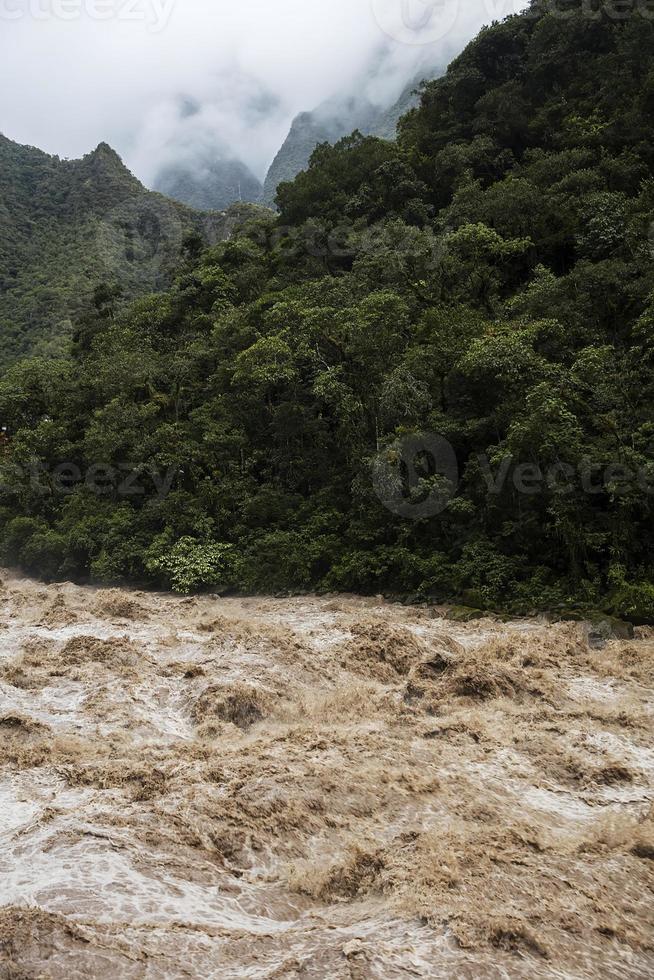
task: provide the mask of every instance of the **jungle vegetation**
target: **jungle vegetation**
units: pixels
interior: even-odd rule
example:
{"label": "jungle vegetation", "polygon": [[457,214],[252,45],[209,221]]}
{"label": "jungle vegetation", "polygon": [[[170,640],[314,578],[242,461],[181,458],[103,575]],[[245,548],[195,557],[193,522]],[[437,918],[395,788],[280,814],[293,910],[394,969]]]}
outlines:
{"label": "jungle vegetation", "polygon": [[[0,415],[11,435],[0,496],[0,557],[43,577],[143,583],[164,588],[255,591],[350,590],[437,599],[458,596],[469,605],[512,610],[598,606],[640,622],[654,618],[652,527],[654,512],[654,23],[636,3],[562,2],[541,4],[482,31],[441,78],[425,86],[420,105],[403,118],[396,143],[356,134],[315,150],[308,170],[277,190],[278,214],[257,214],[230,240],[207,248],[190,238],[173,287],[120,310],[110,288],[98,288],[93,305],[77,320],[71,347],[61,358],[23,360],[0,381]],[[397,514],[385,504],[373,477],[375,461],[401,456],[403,439],[422,433],[439,434],[454,447],[460,476],[439,513]],[[413,494],[422,502],[444,481],[427,453]]]}

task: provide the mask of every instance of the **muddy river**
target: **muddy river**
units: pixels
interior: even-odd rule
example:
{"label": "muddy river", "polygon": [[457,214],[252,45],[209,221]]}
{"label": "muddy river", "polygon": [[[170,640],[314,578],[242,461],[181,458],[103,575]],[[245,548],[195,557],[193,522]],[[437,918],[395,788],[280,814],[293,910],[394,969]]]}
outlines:
{"label": "muddy river", "polygon": [[582,624],[537,621],[453,623],[437,610],[343,596],[272,599],[183,598],[137,592],[43,585],[0,572],[0,977],[5,978],[373,978],[644,978],[654,976],[654,635],[644,628],[632,639],[589,647]]}

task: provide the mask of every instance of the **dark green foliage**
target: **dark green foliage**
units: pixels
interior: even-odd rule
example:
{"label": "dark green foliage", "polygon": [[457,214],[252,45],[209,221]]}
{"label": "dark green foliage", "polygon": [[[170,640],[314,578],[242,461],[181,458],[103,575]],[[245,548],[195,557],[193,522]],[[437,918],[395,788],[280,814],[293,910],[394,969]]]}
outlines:
{"label": "dark green foliage", "polygon": [[[649,75],[654,58],[654,23],[635,12],[630,18],[588,17],[588,4],[569,3],[566,19],[533,9],[483,32],[442,79],[427,86],[420,107],[405,117],[397,145],[358,135],[315,151],[310,169],[279,191],[280,216],[255,217],[234,240],[200,253],[192,248],[172,290],[120,312],[106,291],[78,327],[72,359],[49,365],[36,361],[13,368],[0,384],[0,416],[12,428],[10,463],[24,475],[4,478],[2,556],[50,576],[89,576],[106,582],[133,579],[176,588],[345,589],[441,598],[456,594],[470,607],[599,606],[640,621],[654,618],[652,549],[654,414],[654,152]],[[414,511],[415,521],[384,506],[375,467],[397,452],[397,440],[413,433],[435,433],[448,439],[458,459],[460,484],[441,513]],[[109,466],[100,489],[81,482],[62,493],[54,468],[72,462],[84,476],[94,464]],[[442,494],[448,487],[427,456],[415,465],[420,491]],[[143,491],[130,496],[117,484],[134,469]]]}
{"label": "dark green foliage", "polygon": [[80,160],[61,160],[30,147],[20,146],[0,135],[0,373],[17,358],[35,352],[48,357],[63,354],[71,337],[72,323],[86,313],[95,287],[104,283],[118,285],[121,303],[169,285],[182,257],[189,232],[199,234],[204,242],[225,238],[235,221],[238,209],[227,215],[205,216],[146,190],[124,166],[115,152],[105,143]]}

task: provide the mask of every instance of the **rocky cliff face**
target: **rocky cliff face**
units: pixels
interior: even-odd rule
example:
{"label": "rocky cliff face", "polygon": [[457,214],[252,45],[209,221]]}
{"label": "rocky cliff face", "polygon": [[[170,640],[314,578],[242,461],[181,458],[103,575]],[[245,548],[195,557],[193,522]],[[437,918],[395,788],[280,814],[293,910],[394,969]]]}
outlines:
{"label": "rocky cliff face", "polygon": [[270,207],[274,206],[276,190],[279,183],[292,180],[301,170],[306,169],[313,150],[321,142],[334,142],[342,134],[330,119],[319,119],[315,113],[305,112],[296,117],[285,141],[272,162],[263,185],[263,203]]}
{"label": "rocky cliff face", "polygon": [[401,116],[419,103],[418,89],[422,80],[430,80],[442,73],[440,67],[416,77],[404,88],[397,100],[388,105],[373,103],[365,98],[335,99],[325,103],[313,111],[300,114],[294,120],[288,135],[270,167],[263,186],[263,204],[274,208],[277,187],[281,182],[293,180],[298,173],[307,167],[314,149],[321,142],[333,143],[357,129],[364,134],[391,140],[395,138],[397,124]]}

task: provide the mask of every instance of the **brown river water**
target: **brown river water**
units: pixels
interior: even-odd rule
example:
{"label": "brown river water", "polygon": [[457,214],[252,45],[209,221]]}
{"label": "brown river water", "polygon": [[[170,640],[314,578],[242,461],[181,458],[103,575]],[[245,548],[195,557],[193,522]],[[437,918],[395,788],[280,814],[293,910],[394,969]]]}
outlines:
{"label": "brown river water", "polygon": [[537,621],[453,623],[437,610],[344,596],[283,599],[183,598],[128,591],[44,585],[3,573],[0,591],[0,978],[9,978],[412,978],[642,978],[654,976],[654,715],[652,630],[590,650],[581,624]]}

